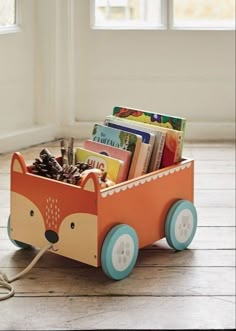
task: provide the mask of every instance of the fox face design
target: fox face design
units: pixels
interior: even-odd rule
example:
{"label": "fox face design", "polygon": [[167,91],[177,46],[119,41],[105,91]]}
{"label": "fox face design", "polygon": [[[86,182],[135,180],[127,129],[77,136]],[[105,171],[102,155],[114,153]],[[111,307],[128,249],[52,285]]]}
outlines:
{"label": "fox face design", "polygon": [[31,174],[22,157],[19,153],[14,153],[11,166],[11,213],[10,218],[11,222],[11,238],[37,247],[42,247],[48,242],[52,243],[52,251],[58,254],[92,265],[97,266],[98,261],[97,234],[98,229],[97,222],[97,198],[99,189],[97,180],[94,174],[89,174],[84,182],[82,187],[78,187]]}

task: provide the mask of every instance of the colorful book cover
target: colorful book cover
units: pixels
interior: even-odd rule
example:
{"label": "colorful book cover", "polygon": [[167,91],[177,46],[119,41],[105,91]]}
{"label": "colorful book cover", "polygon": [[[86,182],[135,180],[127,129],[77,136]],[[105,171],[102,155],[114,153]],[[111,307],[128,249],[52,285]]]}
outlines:
{"label": "colorful book cover", "polygon": [[152,112],[122,107],[114,107],[113,111],[113,115],[119,117],[125,118],[134,121],[147,124],[148,125],[161,127],[167,131],[166,139],[161,162],[161,168],[167,166],[168,166],[180,161],[182,155],[184,135],[186,122],[186,118],[175,117],[168,115],[163,114],[159,114]]}
{"label": "colorful book cover", "polygon": [[95,124],[93,129],[92,136],[92,140],[115,147],[122,149],[127,150],[132,152],[132,158],[128,176],[128,179],[134,178],[135,171],[138,160],[142,142],[142,137],[139,135],[127,132],[127,131],[117,129],[109,127],[105,125]]}
{"label": "colorful book cover", "polygon": [[183,132],[167,128],[155,126],[156,125],[142,123],[142,125],[150,129],[155,130],[159,132],[161,131],[166,133],[165,140],[161,157],[160,165],[159,168],[167,167],[168,166],[172,165],[180,161],[182,157],[182,148],[183,136]]}
{"label": "colorful book cover", "polygon": [[167,128],[185,132],[186,123],[186,119],[181,117],[178,117],[166,114],[157,113],[149,111],[130,108],[124,107],[120,107],[116,106],[113,110],[113,115],[117,117],[120,117],[130,119],[134,121],[136,121],[154,125],[165,127]]}
{"label": "colorful book cover", "polygon": [[108,145],[93,141],[94,140],[88,139],[83,142],[83,146],[84,148],[98,153],[104,155],[109,156],[113,158],[118,159],[124,162],[124,167],[123,176],[120,181],[125,181],[128,177],[128,173],[130,165],[132,154],[130,151],[125,150]]}
{"label": "colorful book cover", "polygon": [[129,119],[125,118],[117,117],[113,115],[107,115],[106,120],[105,118],[105,123],[118,123],[125,126],[151,134],[154,138],[154,142],[151,138],[150,143],[153,145],[150,159],[147,172],[150,172],[159,169],[161,165],[162,152],[163,152],[166,136],[166,130],[164,130],[160,127],[147,124],[140,122],[133,121]]}
{"label": "colorful book cover", "polygon": [[116,183],[120,183],[122,181],[124,168],[124,162],[120,160],[98,153],[92,151],[81,147],[77,147],[75,153],[76,162],[79,162],[78,161],[87,163],[93,167],[101,170],[105,172],[109,175],[110,179]]}
{"label": "colorful book cover", "polygon": [[143,136],[142,137],[142,142],[145,143],[150,143],[154,142],[155,137],[154,136],[152,133],[141,130],[141,128],[133,128],[128,125],[130,123],[121,123],[117,121],[117,117],[113,117],[113,119],[112,119],[108,117],[105,120],[105,125],[118,129],[123,130]]}
{"label": "colorful book cover", "polygon": [[113,119],[109,119],[108,116],[105,120],[105,124],[111,127],[118,129],[127,131],[133,133],[138,134],[143,137],[142,138],[142,144],[140,152],[139,160],[138,161],[138,165],[135,172],[135,176],[138,176],[144,174],[148,172],[149,163],[151,158],[153,148],[155,140],[155,136],[154,134],[150,132],[146,132],[137,127],[135,128],[129,125],[130,120],[128,123],[121,123],[118,118],[113,116]]}
{"label": "colorful book cover", "polygon": [[181,131],[167,129],[166,136],[163,152],[162,155],[160,168],[163,168],[174,164],[181,161],[182,155],[182,148],[183,132]]}
{"label": "colorful book cover", "polygon": [[[159,127],[151,124],[142,123],[142,125],[140,121],[140,125],[147,127],[150,130],[156,130],[157,133],[158,131],[159,141],[159,159],[156,159],[156,163],[153,164],[154,168],[153,170],[157,170],[159,168],[163,168],[174,164],[180,161],[181,161],[182,155],[183,136],[183,132],[163,127]],[[159,133],[162,132],[165,134],[165,138]],[[161,150],[162,148],[162,152],[161,154]]]}

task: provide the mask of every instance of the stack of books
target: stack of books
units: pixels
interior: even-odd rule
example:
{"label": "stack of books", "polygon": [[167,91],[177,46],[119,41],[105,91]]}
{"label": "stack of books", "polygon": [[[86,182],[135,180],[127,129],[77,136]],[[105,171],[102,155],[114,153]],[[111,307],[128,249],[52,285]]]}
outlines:
{"label": "stack of books", "polygon": [[171,116],[166,114],[160,114],[144,110],[122,107],[114,107],[112,114],[107,116],[104,120],[104,124],[95,124],[92,131],[90,139],[85,140],[82,147],[78,147],[75,153],[76,157],[76,161],[85,162],[108,173],[110,178],[116,183],[131,179],[156,170],[172,165],[181,161],[186,123],[185,118]]}

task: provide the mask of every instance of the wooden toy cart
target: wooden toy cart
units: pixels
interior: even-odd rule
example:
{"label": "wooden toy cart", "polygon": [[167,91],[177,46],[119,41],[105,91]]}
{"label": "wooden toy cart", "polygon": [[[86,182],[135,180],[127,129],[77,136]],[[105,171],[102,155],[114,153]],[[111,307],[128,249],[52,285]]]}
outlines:
{"label": "wooden toy cart", "polygon": [[197,213],[193,204],[194,180],[194,161],[190,159],[183,159],[180,163],[152,172],[105,189],[100,189],[97,179],[94,174],[89,174],[81,187],[42,177],[33,174],[20,153],[13,153],[11,165],[11,211],[8,223],[8,232],[10,240],[19,247],[24,248],[31,246],[43,248],[48,242],[52,243],[51,252],[77,260],[96,267],[101,266],[103,270],[110,278],[118,280],[124,278],[129,275],[135,265],[139,249],[165,237],[169,245],[176,250],[182,250],[188,247],[194,237],[197,226]]}

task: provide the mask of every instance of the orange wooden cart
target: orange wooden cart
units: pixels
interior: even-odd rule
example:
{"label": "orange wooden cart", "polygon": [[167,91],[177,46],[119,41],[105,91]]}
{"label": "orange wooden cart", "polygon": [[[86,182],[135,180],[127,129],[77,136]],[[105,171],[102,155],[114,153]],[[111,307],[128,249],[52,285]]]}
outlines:
{"label": "orange wooden cart", "polygon": [[183,159],[177,164],[152,172],[105,189],[101,189],[94,174],[89,174],[81,187],[53,180],[33,174],[20,153],[13,153],[11,167],[11,209],[8,224],[8,231],[9,237],[13,243],[22,248],[33,246],[41,248],[48,242],[52,242],[51,252],[77,260],[96,267],[101,266],[104,272],[112,279],[122,279],[129,275],[135,265],[139,249],[165,237],[169,245],[176,250],[182,250],[188,247],[194,237],[197,226],[197,213],[193,203],[194,185],[194,161],[190,159]]}

